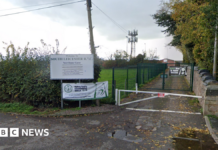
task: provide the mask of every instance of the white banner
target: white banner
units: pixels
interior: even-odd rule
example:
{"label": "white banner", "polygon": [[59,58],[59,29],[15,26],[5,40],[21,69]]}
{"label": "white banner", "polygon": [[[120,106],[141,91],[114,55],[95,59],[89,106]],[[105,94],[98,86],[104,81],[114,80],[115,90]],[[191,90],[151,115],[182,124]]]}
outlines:
{"label": "white banner", "polygon": [[80,100],[97,99],[104,98],[108,97],[108,81],[104,81],[106,82],[87,83],[62,83],[62,92],[63,99],[74,100]]}
{"label": "white banner", "polygon": [[91,54],[59,54],[55,55],[50,55],[50,79],[52,80],[71,79],[94,79],[94,56]]}

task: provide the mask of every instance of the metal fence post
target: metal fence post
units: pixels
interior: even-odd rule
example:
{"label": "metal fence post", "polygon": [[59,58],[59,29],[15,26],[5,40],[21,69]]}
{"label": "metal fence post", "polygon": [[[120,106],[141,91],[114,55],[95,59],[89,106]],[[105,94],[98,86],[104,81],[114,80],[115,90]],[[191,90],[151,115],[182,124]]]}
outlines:
{"label": "metal fence post", "polygon": [[156,75],[157,71],[156,73],[157,68],[157,64],[155,64],[154,71],[154,76],[156,76]]}
{"label": "metal fence post", "polygon": [[145,69],[143,64],[143,68],[142,66],[143,69],[142,80],[143,85],[145,83],[144,80],[144,69]]}
{"label": "metal fence post", "polygon": [[[190,75],[189,73],[190,81],[190,90],[191,92],[192,79],[192,66],[190,66]],[[190,64],[189,63],[189,65],[190,65]]]}
{"label": "metal fence post", "polygon": [[193,85],[194,71],[194,63],[192,63],[191,66],[191,80],[192,78],[191,83],[191,91],[193,91]]}
{"label": "metal fence post", "polygon": [[127,66],[127,70],[126,81],[126,88],[128,91],[128,85],[129,75],[129,71]]}
{"label": "metal fence post", "polygon": [[141,83],[141,66],[142,65],[138,64],[138,83],[137,81],[138,85],[138,87]]}
{"label": "metal fence post", "polygon": [[137,67],[136,76],[136,83],[138,83],[138,72],[139,70],[138,65],[137,63]]}
{"label": "metal fence post", "polygon": [[113,66],[112,73],[112,97],[114,100],[115,96],[115,89],[114,86],[115,88],[114,75],[114,68]]}
{"label": "metal fence post", "polygon": [[165,65],[164,63],[162,67],[163,69],[163,75],[162,86],[162,90],[164,90],[165,82]]}
{"label": "metal fence post", "polygon": [[147,68],[148,72],[148,82],[150,78],[150,66],[148,64],[148,70]]}

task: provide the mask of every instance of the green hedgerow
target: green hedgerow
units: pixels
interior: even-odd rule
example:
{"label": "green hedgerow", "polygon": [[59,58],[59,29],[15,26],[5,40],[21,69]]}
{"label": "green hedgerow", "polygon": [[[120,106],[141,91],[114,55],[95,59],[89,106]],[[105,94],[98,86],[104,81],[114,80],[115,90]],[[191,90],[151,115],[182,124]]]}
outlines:
{"label": "green hedgerow", "polygon": [[[34,48],[30,49],[27,45],[24,49],[18,48],[17,51],[12,43],[6,48],[7,56],[0,55],[0,102],[9,101],[13,101],[15,100],[19,102],[24,102],[28,104],[32,105],[36,107],[55,107],[60,105],[61,97],[61,84],[59,80],[50,80],[50,54],[59,54],[58,47],[56,51],[54,48],[48,46],[42,41],[41,41],[43,45],[44,51]],[[95,65],[95,80],[90,80],[87,82],[96,82],[99,77],[100,71],[100,66]]]}

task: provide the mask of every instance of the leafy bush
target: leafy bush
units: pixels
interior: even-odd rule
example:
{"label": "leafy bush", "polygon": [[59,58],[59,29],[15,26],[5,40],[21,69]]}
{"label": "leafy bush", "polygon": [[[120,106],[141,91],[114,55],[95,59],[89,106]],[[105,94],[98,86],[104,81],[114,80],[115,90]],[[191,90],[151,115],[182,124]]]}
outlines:
{"label": "leafy bush", "polygon": [[[15,100],[21,102],[25,102],[28,104],[39,107],[55,107],[60,105],[61,97],[61,84],[59,80],[50,80],[50,54],[59,54],[58,47],[56,51],[54,48],[48,48],[45,43],[41,41],[44,45],[44,51],[34,48],[32,49],[28,48],[28,45],[23,49],[16,50],[13,44],[8,45],[6,50],[8,55],[4,56],[0,55],[1,60],[0,65],[0,101],[11,101]],[[94,78],[95,76],[94,82],[96,82],[99,76],[101,70],[99,65],[95,65],[94,73],[95,72]],[[86,80],[85,82],[93,82],[93,80]],[[70,82],[76,82],[75,80]]]}
{"label": "leafy bush", "polygon": [[[22,102],[24,101],[32,105],[39,106],[39,105],[48,106],[53,105],[58,105],[60,98],[60,81],[54,81],[50,80],[50,64],[49,53],[44,52],[44,53],[37,52],[37,49],[30,49],[26,47],[25,49],[19,52],[14,48],[13,43],[6,48],[7,54],[4,58],[1,54],[0,71],[0,98],[4,100],[13,100],[15,99]],[[10,53],[10,48],[12,52]]]}

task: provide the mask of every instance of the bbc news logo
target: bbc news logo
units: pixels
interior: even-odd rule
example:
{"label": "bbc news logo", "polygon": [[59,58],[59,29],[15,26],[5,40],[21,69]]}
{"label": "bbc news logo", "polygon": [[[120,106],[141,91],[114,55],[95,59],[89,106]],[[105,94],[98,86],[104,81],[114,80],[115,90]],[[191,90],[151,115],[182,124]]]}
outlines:
{"label": "bbc news logo", "polygon": [[[49,129],[21,129],[21,136],[49,136]],[[19,128],[0,128],[0,137],[18,137],[20,136],[19,132]]]}

